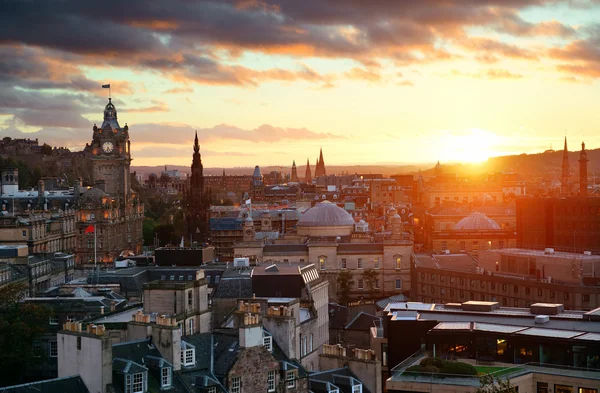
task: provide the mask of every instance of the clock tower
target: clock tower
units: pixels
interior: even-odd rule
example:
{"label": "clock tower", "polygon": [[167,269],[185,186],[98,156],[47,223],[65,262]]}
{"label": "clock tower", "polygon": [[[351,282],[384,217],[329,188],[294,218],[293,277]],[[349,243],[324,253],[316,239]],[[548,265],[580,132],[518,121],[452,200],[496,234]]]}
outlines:
{"label": "clock tower", "polygon": [[109,97],[109,101],[104,110],[104,119],[101,127],[93,126],[93,138],[90,148],[91,148],[93,167],[93,178],[95,184],[105,184],[103,191],[115,199],[127,199],[131,193],[130,167],[131,159],[129,134],[127,123],[122,129],[117,120],[117,110]]}

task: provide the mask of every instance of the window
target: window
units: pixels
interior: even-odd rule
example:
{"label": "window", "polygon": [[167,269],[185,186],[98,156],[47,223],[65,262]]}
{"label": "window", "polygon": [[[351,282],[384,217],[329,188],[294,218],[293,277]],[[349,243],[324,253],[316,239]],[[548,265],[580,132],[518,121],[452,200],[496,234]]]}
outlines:
{"label": "window", "polygon": [[188,276],[187,280],[190,281],[194,278],[193,277],[192,275],[188,275]]}
{"label": "window", "polygon": [[67,321],[71,322],[75,321],[75,317],[72,315],[67,315],[66,320]]}
{"label": "window", "polygon": [[543,291],[541,290],[543,289],[538,289],[538,296],[542,296]]}
{"label": "window", "polygon": [[396,256],[395,259],[395,268],[397,269],[401,269],[402,267],[402,258],[400,256]]}
{"label": "window", "polygon": [[357,268],[359,269],[363,269],[363,262],[362,258],[358,258],[357,264]]}
{"label": "window", "polygon": [[77,350],[81,350],[81,336],[78,336],[77,339]]}
{"label": "window", "polygon": [[192,306],[193,304],[193,298],[192,291],[188,291],[188,306]]}
{"label": "window", "polygon": [[23,230],[22,232],[22,236],[25,237],[26,237],[27,233],[26,230]]}
{"label": "window", "polygon": [[375,279],[375,288],[378,289],[380,288],[380,283],[379,279]]}
{"label": "window", "polygon": [[588,294],[582,294],[582,301],[585,302],[589,302],[590,300],[590,295]]}
{"label": "window", "polygon": [[442,251],[446,251],[448,249],[447,246],[447,241],[442,241],[441,244],[441,249]]}
{"label": "window", "polygon": [[193,366],[195,363],[195,347],[191,346],[191,345],[184,341],[182,341],[181,350],[181,364],[184,366]]}
{"label": "window", "polygon": [[396,279],[395,282],[395,289],[399,290],[402,289],[402,280],[400,279]]}
{"label": "window", "polygon": [[377,258],[375,259],[374,259],[373,263],[374,269],[378,269],[380,268],[379,263],[379,259]]}
{"label": "window", "polygon": [[310,334],[309,339],[309,351],[308,351],[309,353],[313,351],[313,334]]}
{"label": "window", "polygon": [[59,317],[55,315],[51,315],[49,318],[49,324],[52,325],[58,325],[59,321],[58,318]]}
{"label": "window", "polygon": [[184,280],[184,276],[182,275],[179,276],[179,281],[183,281]]}
{"label": "window", "polygon": [[362,384],[358,384],[353,386],[352,387],[352,393],[362,393]]}
{"label": "window", "polygon": [[326,268],[326,258],[325,256],[321,256],[320,258],[319,256],[319,264],[320,270],[325,270]]}
{"label": "window", "polygon": [[454,277],[450,277],[450,283],[453,284],[454,284],[455,280]]}
{"label": "window", "polygon": [[440,295],[445,295],[445,290],[446,289],[442,288],[440,290]]}
{"label": "window", "polygon": [[210,388],[209,386],[207,393],[216,393],[216,388],[215,386],[211,386]]}
{"label": "window", "polygon": [[461,277],[459,283],[461,284],[459,285],[464,285],[464,278]]}
{"label": "window", "polygon": [[166,368],[162,368],[161,375],[161,381],[162,387],[167,387],[171,385],[171,369],[168,367],[164,367]]}
{"label": "window", "polygon": [[342,258],[341,263],[341,267],[342,269],[346,269],[347,267],[347,260],[346,258]]}
{"label": "window", "polygon": [[526,290],[526,295],[530,295],[531,291],[532,290],[528,287],[526,287],[525,292]]}
{"label": "window", "polygon": [[363,289],[363,287],[364,283],[362,278],[359,278],[358,281],[358,289]]}
{"label": "window", "polygon": [[275,376],[276,372],[273,370],[269,370],[267,376],[267,391],[270,392],[274,392],[275,390]]}
{"label": "window", "polygon": [[475,286],[475,280],[470,280],[470,286],[473,286],[471,287]]}
{"label": "window", "polygon": [[430,279],[431,277],[431,281],[435,281],[435,274],[431,274]]}
{"label": "window", "polygon": [[170,275],[170,279],[171,281],[175,280],[175,276],[174,275]]}
{"label": "window", "polygon": [[270,352],[272,352],[272,336],[267,336],[263,337],[263,346]]}
{"label": "window", "polygon": [[464,241],[460,241],[460,251],[465,251],[466,249],[466,242]]}
{"label": "window", "polygon": [[550,298],[555,298],[555,292],[554,291],[550,291]]}
{"label": "window", "polygon": [[422,272],[421,275],[421,279],[424,280],[425,278],[425,273]]}
{"label": "window", "polygon": [[289,388],[294,388],[295,386],[295,380],[294,371],[286,371],[286,387]]}
{"label": "window", "polygon": [[564,300],[569,300],[569,294],[568,293],[564,293]]}
{"label": "window", "polygon": [[133,374],[132,389],[132,393],[143,393],[144,389],[143,388],[144,382],[143,384],[144,377],[143,379],[144,374],[142,373],[135,373],[137,374]]}
{"label": "window", "polygon": [[502,291],[505,291],[503,292],[507,291],[507,284],[502,284]]}
{"label": "window", "polygon": [[194,319],[189,319],[188,322],[188,335],[190,335],[194,334]]}
{"label": "window", "polygon": [[513,289],[514,287],[514,293],[518,293],[519,291],[519,287],[516,285],[514,285]]}
{"label": "window", "polygon": [[49,341],[49,356],[52,357],[57,357],[58,355],[58,350],[57,341]]}
{"label": "window", "polygon": [[230,392],[233,393],[241,393],[241,377],[232,377],[231,382],[231,387]]}
{"label": "window", "polygon": [[440,282],[442,282],[442,284],[445,280],[445,276],[440,276]]}
{"label": "window", "polygon": [[504,247],[504,241],[500,240],[498,243],[498,247],[499,249],[503,249]]}

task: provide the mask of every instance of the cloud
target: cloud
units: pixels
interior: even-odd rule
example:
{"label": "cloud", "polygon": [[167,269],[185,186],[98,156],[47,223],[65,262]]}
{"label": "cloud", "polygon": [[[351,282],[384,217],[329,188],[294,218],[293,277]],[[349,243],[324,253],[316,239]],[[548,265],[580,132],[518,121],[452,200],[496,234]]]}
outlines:
{"label": "cloud", "polygon": [[[137,158],[151,158],[156,157],[171,158],[175,158],[188,156],[192,157],[193,150],[188,143],[187,145],[144,145],[138,148],[132,147],[132,155]],[[202,148],[200,152],[203,157],[231,156],[242,157],[249,157],[254,155],[247,152],[229,151],[218,151]]]}
{"label": "cloud", "polygon": [[469,73],[456,70],[451,71],[450,75],[455,76],[494,80],[501,79],[518,79],[523,78],[523,75],[510,72],[510,71],[502,69],[489,69],[482,72],[474,73]]}
{"label": "cloud", "polygon": [[370,82],[381,82],[382,78],[381,74],[375,71],[365,69],[356,67],[348,71],[344,74],[348,79],[362,80]]}
{"label": "cloud", "polygon": [[175,94],[188,93],[192,93],[193,91],[193,89],[189,88],[171,88],[173,89],[169,89],[162,93],[165,94]]}
{"label": "cloud", "polygon": [[600,25],[594,28],[589,30],[589,34],[587,38],[574,41],[560,48],[554,48],[549,50],[549,56],[554,59],[563,62],[557,65],[557,70],[561,72],[578,76],[596,78],[600,78]]}

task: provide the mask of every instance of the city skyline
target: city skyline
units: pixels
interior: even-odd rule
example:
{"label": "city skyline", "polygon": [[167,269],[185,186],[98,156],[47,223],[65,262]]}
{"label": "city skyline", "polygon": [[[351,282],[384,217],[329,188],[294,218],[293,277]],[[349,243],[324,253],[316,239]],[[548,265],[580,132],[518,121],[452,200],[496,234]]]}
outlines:
{"label": "city skyline", "polygon": [[[0,27],[0,51],[4,54],[0,100],[0,131],[3,136],[37,138],[52,145],[80,149],[86,145],[94,123],[99,124],[108,93],[101,85],[110,83],[120,123],[130,125],[134,165],[189,165],[194,133],[197,129],[203,158],[209,167],[303,164],[307,157],[313,166],[321,146],[329,165],[452,162],[481,162],[490,156],[560,150],[565,133],[573,151],[584,139],[589,150],[599,147],[600,117],[594,107],[600,96],[600,28],[596,22],[600,9],[598,1],[507,1],[451,2],[433,0],[416,4],[382,3],[365,7],[362,3],[282,2],[275,3],[258,1],[206,2],[166,8],[157,3],[130,3],[116,7],[79,6],[68,2],[50,12],[44,4],[34,10],[13,3],[4,14],[13,21]],[[27,26],[33,22],[38,26],[34,35]],[[106,30],[113,31],[113,39],[107,39]]]}

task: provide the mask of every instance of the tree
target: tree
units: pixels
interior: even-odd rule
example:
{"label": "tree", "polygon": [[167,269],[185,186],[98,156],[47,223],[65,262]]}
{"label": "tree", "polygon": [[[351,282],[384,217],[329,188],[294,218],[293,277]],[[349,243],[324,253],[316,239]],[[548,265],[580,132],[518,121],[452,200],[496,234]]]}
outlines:
{"label": "tree", "polygon": [[157,224],[155,220],[151,218],[147,217],[145,217],[143,223],[143,233],[144,243],[146,246],[150,246],[154,245],[154,240],[155,228]]}
{"label": "tree", "polygon": [[351,274],[348,270],[343,270],[338,273],[337,278],[337,297],[340,304],[345,305],[349,302],[349,294],[351,289],[354,284],[354,281]]}
{"label": "tree", "polygon": [[0,380],[0,386],[7,386],[22,383],[22,371],[28,367],[42,361],[45,354],[41,349],[34,349],[33,343],[39,339],[46,329],[51,311],[47,307],[34,304],[22,302],[28,288],[26,283],[11,283],[0,288],[0,354],[0,367],[3,376]]}
{"label": "tree", "polygon": [[366,287],[368,292],[374,292],[374,291],[376,287],[376,282],[378,277],[378,273],[375,270],[371,269],[367,269],[363,271],[362,276],[364,283]]}
{"label": "tree", "polygon": [[517,393],[517,389],[512,385],[508,379],[503,379],[498,376],[491,374],[485,374],[480,379],[480,387],[476,391],[476,393]]}

